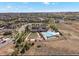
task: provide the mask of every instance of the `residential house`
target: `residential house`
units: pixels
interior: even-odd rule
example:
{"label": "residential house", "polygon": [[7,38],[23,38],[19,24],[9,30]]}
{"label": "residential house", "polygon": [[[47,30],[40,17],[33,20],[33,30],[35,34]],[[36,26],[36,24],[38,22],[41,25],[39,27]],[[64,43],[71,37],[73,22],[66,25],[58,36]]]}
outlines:
{"label": "residential house", "polygon": [[29,20],[28,29],[33,32],[44,32],[48,30],[48,28],[45,21],[47,20],[40,18],[34,18],[36,19],[32,18],[34,19],[32,20],[33,19]]}

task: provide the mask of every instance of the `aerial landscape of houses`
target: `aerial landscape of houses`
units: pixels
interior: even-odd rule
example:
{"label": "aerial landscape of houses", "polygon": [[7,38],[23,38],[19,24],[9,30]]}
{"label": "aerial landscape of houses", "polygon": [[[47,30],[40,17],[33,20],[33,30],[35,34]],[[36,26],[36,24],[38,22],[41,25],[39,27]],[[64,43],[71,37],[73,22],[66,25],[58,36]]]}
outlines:
{"label": "aerial landscape of houses", "polygon": [[[72,55],[79,55],[79,10],[77,9],[79,4],[79,3],[75,2],[50,2],[47,4],[46,4],[42,2],[31,2],[27,3],[13,2],[9,2],[3,3],[5,2],[0,2],[0,6],[1,9],[2,8],[1,6],[6,7],[2,11],[0,8],[0,52],[0,56],[2,55],[3,56],[7,55],[8,56],[52,56],[56,55],[54,56],[67,55],[65,56]],[[7,8],[7,4],[8,6],[9,4],[10,8]]]}

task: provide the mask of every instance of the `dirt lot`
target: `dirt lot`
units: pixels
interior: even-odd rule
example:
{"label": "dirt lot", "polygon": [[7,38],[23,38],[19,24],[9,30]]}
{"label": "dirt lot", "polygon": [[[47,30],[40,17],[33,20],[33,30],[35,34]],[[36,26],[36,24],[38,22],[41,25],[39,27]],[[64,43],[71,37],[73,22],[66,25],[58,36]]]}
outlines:
{"label": "dirt lot", "polygon": [[69,23],[65,23],[57,24],[59,28],[59,31],[63,33],[63,34],[66,39],[62,38],[58,38],[58,40],[50,40],[42,42],[39,42],[35,43],[35,44],[32,48],[31,47],[29,51],[27,51],[25,55],[79,55],[79,21],[73,21]]}
{"label": "dirt lot", "polygon": [[11,43],[1,48],[0,49],[0,56],[6,56],[7,55],[8,56],[14,51],[13,48],[14,45]]}
{"label": "dirt lot", "polygon": [[[59,39],[54,39],[46,41],[44,41],[36,42],[34,46],[29,49],[24,55],[46,55],[50,56],[51,55],[79,55],[79,21],[73,21],[69,23],[63,23],[57,24],[59,28],[59,30],[62,34],[63,33],[64,36],[57,38]],[[0,49],[0,55],[9,55],[13,50],[12,49],[13,45],[10,45],[10,44]]]}

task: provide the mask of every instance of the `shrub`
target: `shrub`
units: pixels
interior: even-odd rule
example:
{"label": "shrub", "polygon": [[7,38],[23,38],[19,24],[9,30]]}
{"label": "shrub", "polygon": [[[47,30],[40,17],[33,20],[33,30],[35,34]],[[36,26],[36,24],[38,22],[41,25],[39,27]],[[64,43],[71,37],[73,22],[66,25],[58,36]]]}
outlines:
{"label": "shrub", "polygon": [[11,35],[13,33],[10,31],[6,31],[8,32],[4,32],[3,35]]}
{"label": "shrub", "polygon": [[41,46],[42,45],[38,45],[37,48],[40,48]]}
{"label": "shrub", "polygon": [[58,29],[56,25],[50,25],[50,28],[56,31],[57,33],[58,31]]}

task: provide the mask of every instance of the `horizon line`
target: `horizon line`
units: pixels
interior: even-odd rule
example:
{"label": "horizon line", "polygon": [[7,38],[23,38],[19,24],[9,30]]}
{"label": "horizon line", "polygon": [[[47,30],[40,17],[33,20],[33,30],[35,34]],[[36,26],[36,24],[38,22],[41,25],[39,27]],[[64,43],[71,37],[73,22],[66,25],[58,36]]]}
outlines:
{"label": "horizon line", "polygon": [[51,11],[53,12],[0,12],[1,13],[56,13],[67,12],[79,12],[79,11],[59,11],[55,12]]}

